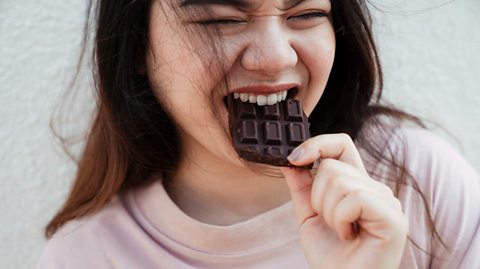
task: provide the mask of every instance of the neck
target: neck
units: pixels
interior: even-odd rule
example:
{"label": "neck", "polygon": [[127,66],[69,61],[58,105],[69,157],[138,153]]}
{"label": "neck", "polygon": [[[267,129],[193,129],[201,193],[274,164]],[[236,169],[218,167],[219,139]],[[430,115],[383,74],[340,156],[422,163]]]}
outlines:
{"label": "neck", "polygon": [[193,154],[185,154],[177,172],[165,187],[171,198],[181,210],[191,217],[205,223],[216,225],[229,225],[241,222],[277,207],[289,201],[290,197],[286,183],[277,168],[275,176],[262,174],[246,167],[235,165],[210,154],[205,154],[206,150],[200,151],[189,151]]}

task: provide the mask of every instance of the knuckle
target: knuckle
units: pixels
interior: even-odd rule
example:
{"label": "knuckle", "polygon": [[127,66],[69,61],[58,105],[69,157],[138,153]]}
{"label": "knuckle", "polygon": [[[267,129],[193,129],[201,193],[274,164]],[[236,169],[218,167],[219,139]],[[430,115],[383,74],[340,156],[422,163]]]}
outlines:
{"label": "knuckle", "polygon": [[326,172],[332,172],[334,168],[334,166],[336,162],[334,160],[330,159],[323,159],[320,161],[319,168],[320,169]]}
{"label": "knuckle", "polygon": [[395,206],[398,210],[403,211],[403,206],[400,200],[394,197],[393,202]]}
{"label": "knuckle", "polygon": [[396,218],[391,220],[392,229],[394,230],[398,237],[402,237],[401,238],[407,235],[409,231],[409,223],[407,218],[402,214],[401,216],[397,216]]}
{"label": "knuckle", "polygon": [[319,166],[318,164],[317,174],[318,176],[323,178],[326,180],[330,180],[338,177],[341,173],[338,168],[337,165],[337,161],[332,159],[321,159]]}
{"label": "knuckle", "polygon": [[332,176],[329,187],[338,191],[342,193],[346,193],[350,192],[354,190],[354,187],[348,184],[349,183],[342,179],[344,178],[342,178],[337,176]]}
{"label": "knuckle", "polygon": [[380,183],[380,187],[382,192],[388,196],[394,197],[394,194],[391,188],[388,186],[384,184]]}
{"label": "knuckle", "polygon": [[353,144],[353,140],[352,140],[351,136],[346,133],[340,133],[339,136],[345,144]]}
{"label": "knuckle", "polygon": [[352,190],[350,195],[355,199],[358,200],[365,200],[371,196],[365,191],[361,189],[354,189],[356,190]]}

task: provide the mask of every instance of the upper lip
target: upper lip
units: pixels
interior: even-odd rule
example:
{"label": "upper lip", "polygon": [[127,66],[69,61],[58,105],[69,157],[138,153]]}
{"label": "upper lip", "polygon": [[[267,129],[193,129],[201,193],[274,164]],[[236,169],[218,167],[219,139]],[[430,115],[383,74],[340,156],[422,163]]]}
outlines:
{"label": "upper lip", "polygon": [[298,87],[298,84],[294,83],[284,83],[286,84],[272,85],[254,85],[233,89],[232,92],[239,93],[246,93],[265,94],[270,94],[280,92],[296,87]]}

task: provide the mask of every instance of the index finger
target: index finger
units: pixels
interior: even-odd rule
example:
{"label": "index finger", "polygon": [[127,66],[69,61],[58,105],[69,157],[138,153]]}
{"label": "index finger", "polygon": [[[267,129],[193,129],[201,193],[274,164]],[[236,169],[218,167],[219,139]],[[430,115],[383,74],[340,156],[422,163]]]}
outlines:
{"label": "index finger", "polygon": [[313,178],[309,171],[305,169],[301,169],[286,167],[282,167],[281,170],[285,177],[286,181],[292,200],[294,206],[294,210],[299,224],[301,225],[307,220],[312,217],[316,216],[317,214],[312,207],[311,202],[311,194],[312,190]]}
{"label": "index finger", "polygon": [[366,174],[367,173],[359,153],[349,135],[345,134],[326,134],[324,135],[319,135],[306,140],[295,149],[287,158],[293,165],[300,166],[304,166],[314,162],[320,158],[332,158],[349,164]]}

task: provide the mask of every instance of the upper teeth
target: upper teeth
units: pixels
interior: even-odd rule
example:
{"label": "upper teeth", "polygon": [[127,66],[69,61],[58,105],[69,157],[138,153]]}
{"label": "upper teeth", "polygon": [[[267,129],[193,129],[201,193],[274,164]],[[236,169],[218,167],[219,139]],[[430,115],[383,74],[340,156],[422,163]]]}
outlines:
{"label": "upper teeth", "polygon": [[284,91],[267,95],[260,95],[249,93],[235,93],[233,94],[235,99],[239,99],[243,102],[257,103],[259,106],[270,105],[280,102],[286,99],[287,94],[287,90]]}

